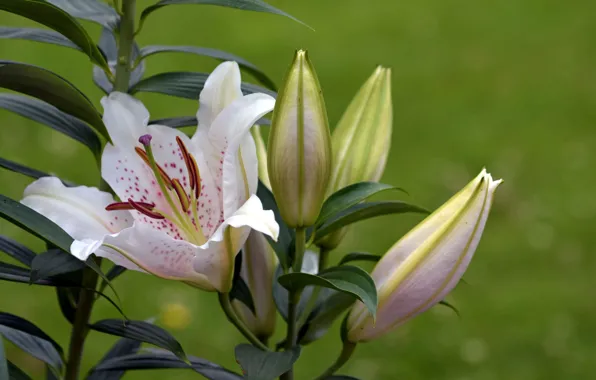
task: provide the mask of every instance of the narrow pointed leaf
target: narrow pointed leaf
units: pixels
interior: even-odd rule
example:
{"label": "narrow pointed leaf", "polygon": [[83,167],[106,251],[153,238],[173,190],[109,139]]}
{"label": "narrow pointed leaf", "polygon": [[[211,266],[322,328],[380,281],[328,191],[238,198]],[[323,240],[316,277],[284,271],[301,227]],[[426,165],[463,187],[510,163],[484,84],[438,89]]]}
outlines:
{"label": "narrow pointed leaf", "polygon": [[8,367],[8,371],[9,375],[8,379],[13,380],[31,380],[31,378],[22,370],[10,361],[7,361]]}
{"label": "narrow pointed leaf", "polygon": [[34,252],[22,244],[12,239],[2,235],[0,235],[0,251],[4,252],[16,260],[29,267],[30,267],[33,260],[36,256]]}
{"label": "narrow pointed leaf", "polygon": [[45,340],[29,334],[6,326],[0,325],[0,334],[19,348],[52,367],[56,372],[60,372],[63,362],[60,354],[52,344]]}
{"label": "narrow pointed leaf", "polygon": [[31,266],[31,281],[32,283],[40,279],[44,279],[61,274],[73,272],[82,269],[87,265],[82,261],[69,254],[59,249],[52,249],[48,251],[37,255],[34,259]]}
{"label": "narrow pointed leaf", "polygon": [[386,184],[374,182],[361,182],[359,183],[353,184],[341,189],[333,194],[324,202],[316,224],[319,225],[323,223],[332,216],[357,204],[378,193],[389,190],[399,190],[403,191],[402,189]]}
{"label": "narrow pointed leaf", "polygon": [[57,287],[56,292],[60,309],[62,313],[66,320],[72,324],[74,323],[76,312],[76,305],[78,302],[78,298],[80,293],[80,289],[74,288],[69,288]]}
{"label": "narrow pointed leaf", "polygon": [[63,78],[47,70],[31,65],[20,63],[5,61],[0,61],[0,87],[6,88],[15,91],[40,99],[54,106],[62,111],[88,123],[107,139],[109,140],[109,136],[100,115],[91,102],[87,97],[69,82]]}
{"label": "narrow pointed leaf", "polygon": [[353,304],[356,298],[351,294],[341,292],[327,288],[321,291],[316,301],[315,306],[304,324],[300,329],[298,335],[298,343],[301,345],[307,345],[323,337],[330,328],[335,320],[339,317]]}
{"label": "narrow pointed leaf", "polygon": [[243,377],[218,365],[201,358],[189,356],[190,365],[181,360],[171,353],[166,351],[155,349],[150,349],[148,353],[120,356],[106,361],[99,364],[95,370],[97,372],[106,374],[105,379],[111,379],[110,374],[117,371],[135,370],[189,368],[202,375],[207,379],[212,380],[241,380]]}
{"label": "narrow pointed leaf", "polygon": [[236,256],[234,267],[234,272],[232,284],[232,287],[230,291],[230,300],[236,299],[245,305],[254,314],[256,313],[255,308],[254,301],[250,290],[248,286],[240,274],[244,252],[242,252]]}
{"label": "narrow pointed leaf", "polygon": [[120,18],[116,10],[101,0],[47,0],[47,2],[51,3],[68,13],[73,17],[95,22],[113,29],[117,26],[119,18]]}
{"label": "narrow pointed leaf", "polygon": [[[117,341],[101,360],[98,365],[100,365],[113,359],[132,354],[136,354],[143,342],[126,338],[122,338]],[[115,371],[96,371],[93,368],[85,380],[117,380],[123,377],[125,373],[125,370]]]}
{"label": "narrow pointed leaf", "polygon": [[378,202],[368,202],[354,205],[351,207],[334,215],[326,220],[323,224],[318,227],[315,232],[316,240],[324,236],[341,228],[356,222],[384,215],[408,213],[416,213],[429,214],[428,210],[415,205],[400,201],[380,201]]}
{"label": "narrow pointed leaf", "polygon": [[[4,168],[14,172],[22,174],[32,178],[36,179],[49,176],[47,173],[19,164],[15,162],[4,159],[0,157],[0,168]],[[65,186],[71,187],[76,185],[69,181],[61,180]]]}
{"label": "narrow pointed leaf", "polygon": [[246,380],[271,380],[275,379],[291,369],[294,363],[300,355],[300,346],[295,347],[288,351],[280,352],[263,351],[255,347],[248,344],[240,344],[235,349],[236,360],[240,365]]}
{"label": "narrow pointed leaf", "polygon": [[50,3],[38,0],[0,0],[0,10],[5,11],[19,15],[46,26],[54,30],[67,38],[75,44],[97,64],[107,69],[108,67],[106,61],[93,41],[82,26],[71,16],[66,12]]}
{"label": "narrow pointed leaf", "polygon": [[53,222],[44,216],[24,205],[0,194],[0,216],[28,231],[49,243],[69,253],[73,239],[63,230]]}
{"label": "narrow pointed leaf", "polygon": [[[148,77],[142,80],[130,89],[130,93],[143,92],[149,92],[160,93],[172,96],[196,100],[204,86],[209,74],[196,72],[167,72]],[[272,96],[276,96],[275,92],[258,86],[242,82],[241,89],[244,94],[257,93],[264,93]]]}
{"label": "narrow pointed leaf", "polygon": [[147,16],[156,10],[167,5],[184,4],[198,4],[219,6],[251,11],[269,13],[284,16],[306,26],[306,24],[285,12],[270,5],[261,0],[161,0],[155,4],[146,8],[141,15],[141,24]]}
{"label": "narrow pointed leaf", "polygon": [[290,291],[297,290],[309,285],[319,286],[336,290],[356,296],[369,310],[374,318],[378,303],[376,287],[374,282],[368,273],[357,267],[347,265],[330,268],[323,271],[317,275],[313,275],[305,273],[291,273],[283,275],[278,278],[278,282],[284,287]]}
{"label": "narrow pointed leaf", "polygon": [[173,336],[163,329],[147,322],[141,321],[124,321],[116,319],[106,319],[95,323],[90,326],[93,330],[109,334],[149,343],[168,350],[173,353],[182,360],[187,361],[186,356],[180,344]]}
{"label": "narrow pointed leaf", "polygon": [[[277,279],[284,273],[280,265],[276,269],[273,285],[272,294],[277,310],[286,322],[288,319],[289,293],[287,289],[280,285]],[[314,286],[307,286],[302,291],[300,295],[300,299],[296,308],[297,319],[300,320],[307,307],[314,290]]]}
{"label": "narrow pointed leaf", "polygon": [[237,62],[239,66],[251,74],[256,79],[269,89],[276,91],[275,83],[261,70],[255,65],[240,57],[230,53],[216,49],[191,46],[179,46],[157,45],[143,47],[140,52],[140,59],[144,59],[152,55],[160,53],[171,52],[187,53],[214,58],[221,61],[233,61]]}
{"label": "narrow pointed leaf", "polygon": [[12,329],[20,331],[43,340],[49,343],[60,353],[64,352],[63,351],[59,344],[55,341],[38,327],[32,323],[25,319],[9,313],[4,312],[0,312],[0,325],[5,326]]}
{"label": "narrow pointed leaf", "polygon": [[382,255],[377,255],[364,252],[353,252],[345,255],[340,261],[338,265],[342,265],[353,261],[360,261],[377,262],[381,259]]}
{"label": "narrow pointed leaf", "polygon": [[43,101],[33,98],[21,95],[4,93],[0,95],[0,107],[8,110],[27,118],[50,127],[84,144],[98,157],[101,153],[102,145],[99,138],[92,128],[82,121],[70,115]]}
{"label": "narrow pointed leaf", "polygon": [[0,27],[0,38],[5,39],[19,39],[52,44],[72,48],[78,50],[82,49],[60,33],[51,30],[32,28],[6,27]]}

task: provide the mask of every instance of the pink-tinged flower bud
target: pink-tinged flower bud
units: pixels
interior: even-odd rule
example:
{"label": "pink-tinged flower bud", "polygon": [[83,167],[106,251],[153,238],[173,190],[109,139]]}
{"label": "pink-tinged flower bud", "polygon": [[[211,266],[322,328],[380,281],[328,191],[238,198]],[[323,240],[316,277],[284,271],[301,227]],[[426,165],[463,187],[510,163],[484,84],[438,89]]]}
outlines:
{"label": "pink-tinged flower bud", "polygon": [[314,69],[305,51],[296,51],[294,60],[287,74],[282,88],[279,93],[274,110],[268,146],[269,154],[268,170],[273,192],[283,219],[291,227],[309,226],[315,223],[325,197],[330,176],[332,162],[330,136],[326,111],[321,89]]}
{"label": "pink-tinged flower bud", "polygon": [[502,181],[496,181],[483,169],[481,173],[457,194],[403,237],[386,253],[373,270],[372,276],[376,284],[379,300],[376,322],[361,303],[355,304],[349,314],[346,326],[348,341],[355,343],[375,339],[440,302],[459,282],[468,266],[482,235],[491,207],[495,190]]}

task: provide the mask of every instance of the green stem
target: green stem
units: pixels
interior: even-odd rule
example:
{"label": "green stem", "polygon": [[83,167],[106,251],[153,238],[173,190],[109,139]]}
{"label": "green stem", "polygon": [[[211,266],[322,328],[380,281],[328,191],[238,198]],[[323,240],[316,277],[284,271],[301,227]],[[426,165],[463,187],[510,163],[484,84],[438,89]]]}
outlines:
{"label": "green stem", "polygon": [[343,343],[342,351],[334,363],[321,375],[314,380],[323,380],[331,376],[345,364],[349,360],[356,348],[356,343],[349,342],[346,339]]}
{"label": "green stem", "polygon": [[84,344],[88,331],[88,323],[95,299],[93,290],[97,284],[98,275],[90,268],[85,268],[84,271],[82,285],[83,289],[80,290],[79,297],[77,304],[75,318],[72,329],[68,355],[68,359],[65,372],[64,380],[74,380],[78,379]]}
{"label": "green stem", "polygon": [[130,76],[132,70],[131,61],[134,38],[135,8],[136,4],[136,0],[123,0],[122,7],[122,15],[119,29],[118,52],[118,56],[116,70],[116,76],[114,86],[114,91],[128,92]]}
{"label": "green stem", "polygon": [[218,296],[220,304],[229,321],[235,326],[250,343],[256,347],[264,351],[269,351],[269,348],[258,339],[239,318],[234,311],[230,300],[229,293],[218,293]]}
{"label": "green stem", "polygon": [[[292,349],[296,344],[298,328],[297,317],[297,307],[300,299],[301,291],[289,291],[287,330],[285,345],[285,349],[288,350]],[[295,236],[295,254],[292,267],[292,271],[298,274],[301,270],[305,250],[306,230],[303,226],[296,229]],[[293,380],[293,368],[281,376],[280,379],[285,380]]]}

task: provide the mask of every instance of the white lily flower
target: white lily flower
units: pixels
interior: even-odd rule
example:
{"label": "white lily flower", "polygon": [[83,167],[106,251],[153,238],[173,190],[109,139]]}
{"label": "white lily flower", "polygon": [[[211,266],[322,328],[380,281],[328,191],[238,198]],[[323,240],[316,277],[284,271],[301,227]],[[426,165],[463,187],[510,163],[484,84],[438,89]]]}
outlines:
{"label": "white lily flower", "polygon": [[148,125],[149,113],[142,103],[129,95],[115,92],[103,98],[104,121],[114,145],[108,143],[102,156],[102,176],[122,201],[115,203],[109,194],[88,187],[66,188],[57,179],[45,178],[36,181],[26,189],[23,202],[54,221],[75,239],[70,252],[83,261],[93,253],[130,269],[146,271],[164,278],[184,281],[205,290],[227,292],[231,287],[234,259],[253,228],[276,239],[279,229],[272,211],[265,211],[256,195],[258,168],[255,144],[249,132],[255,122],[274,108],[275,99],[265,94],[242,95],[240,91],[240,74],[236,62],[224,62],[210,75],[200,96],[199,125],[192,140],[179,131],[165,126]]}
{"label": "white lily flower", "polygon": [[353,307],[347,321],[347,339],[352,342],[366,341],[377,338],[438,303],[457,285],[470,263],[483,232],[492,204],[494,192],[503,180],[493,180],[491,175],[484,170],[457,194],[398,241],[383,257],[376,266],[372,273],[377,289],[379,301],[376,322],[361,302],[357,302]]}

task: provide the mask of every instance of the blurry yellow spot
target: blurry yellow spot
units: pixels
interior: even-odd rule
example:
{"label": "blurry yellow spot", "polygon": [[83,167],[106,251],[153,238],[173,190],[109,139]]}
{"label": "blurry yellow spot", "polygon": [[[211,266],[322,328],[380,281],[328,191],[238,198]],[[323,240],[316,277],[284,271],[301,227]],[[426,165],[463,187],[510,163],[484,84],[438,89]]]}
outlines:
{"label": "blurry yellow spot", "polygon": [[184,305],[180,303],[167,303],[162,308],[161,319],[163,323],[167,328],[174,329],[182,329],[186,328],[189,324],[191,319],[191,314],[189,309]]}

